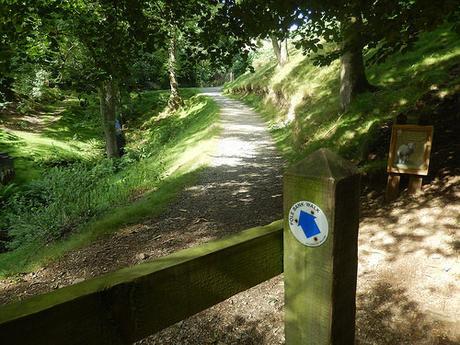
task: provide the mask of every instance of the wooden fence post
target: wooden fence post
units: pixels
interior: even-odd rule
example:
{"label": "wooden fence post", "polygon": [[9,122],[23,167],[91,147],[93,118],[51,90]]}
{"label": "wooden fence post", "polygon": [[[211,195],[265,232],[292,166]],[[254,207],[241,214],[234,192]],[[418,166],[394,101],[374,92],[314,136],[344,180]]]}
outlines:
{"label": "wooden fence post", "polygon": [[[320,149],[286,171],[284,178],[284,263],[285,295],[285,336],[287,345],[323,345],[354,344],[355,330],[355,307],[357,268],[357,242],[359,222],[359,202],[360,176],[355,167],[327,149]],[[313,246],[304,245],[300,241],[308,243]]]}

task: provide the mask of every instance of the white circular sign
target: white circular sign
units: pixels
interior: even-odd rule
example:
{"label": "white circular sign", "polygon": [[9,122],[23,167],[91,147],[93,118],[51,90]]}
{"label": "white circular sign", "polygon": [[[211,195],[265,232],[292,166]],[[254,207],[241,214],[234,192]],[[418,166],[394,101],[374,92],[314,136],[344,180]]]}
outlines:
{"label": "white circular sign", "polygon": [[289,213],[289,224],[291,232],[297,240],[306,246],[313,247],[319,246],[325,242],[328,236],[328,222],[326,217],[322,210],[316,205],[308,201],[299,201],[292,206]]}

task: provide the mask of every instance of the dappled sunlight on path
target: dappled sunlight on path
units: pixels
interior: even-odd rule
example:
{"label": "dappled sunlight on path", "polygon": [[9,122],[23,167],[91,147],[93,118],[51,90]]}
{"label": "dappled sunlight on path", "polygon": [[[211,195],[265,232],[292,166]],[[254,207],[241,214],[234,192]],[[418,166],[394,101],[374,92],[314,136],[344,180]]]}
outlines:
{"label": "dappled sunlight on path", "polygon": [[200,213],[200,217],[212,222],[220,232],[230,232],[237,228],[241,229],[252,226],[265,224],[282,216],[281,195],[281,168],[283,163],[263,122],[254,112],[240,102],[229,99],[221,95],[217,89],[208,89],[206,94],[214,98],[221,108],[221,123],[222,131],[208,168],[202,173],[198,182],[186,190],[187,196],[183,198],[181,208],[185,209],[193,213]]}
{"label": "dappled sunlight on path", "polygon": [[460,178],[456,175],[440,180],[434,180],[430,186],[426,186],[423,194],[416,197],[403,195],[392,203],[382,205],[381,200],[375,201],[363,199],[362,219],[360,224],[358,286],[357,303],[358,307],[357,324],[360,344],[446,344],[457,344],[460,339],[460,287],[458,283],[460,276],[459,241],[460,205]]}

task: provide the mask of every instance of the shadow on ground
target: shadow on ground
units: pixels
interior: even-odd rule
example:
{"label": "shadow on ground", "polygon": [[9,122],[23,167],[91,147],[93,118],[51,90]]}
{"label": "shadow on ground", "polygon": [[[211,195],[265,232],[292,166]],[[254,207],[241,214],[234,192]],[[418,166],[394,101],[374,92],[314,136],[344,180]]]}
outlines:
{"label": "shadow on ground", "polygon": [[370,290],[360,292],[357,297],[358,302],[357,317],[357,345],[410,345],[414,344],[423,345],[450,345],[459,344],[460,338],[455,339],[450,337],[445,331],[446,322],[437,320],[421,310],[419,304],[411,299],[404,288],[391,286],[391,284],[383,281],[379,281],[374,284]]}

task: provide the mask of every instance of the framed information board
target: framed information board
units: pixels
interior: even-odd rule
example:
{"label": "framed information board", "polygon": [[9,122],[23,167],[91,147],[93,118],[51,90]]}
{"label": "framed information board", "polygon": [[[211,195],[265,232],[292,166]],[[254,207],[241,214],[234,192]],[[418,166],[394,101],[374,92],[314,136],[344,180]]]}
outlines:
{"label": "framed information board", "polygon": [[394,125],[392,131],[388,164],[387,169],[388,173],[397,173],[421,175],[428,175],[428,169],[432,143],[433,131],[433,126],[403,125]]}

